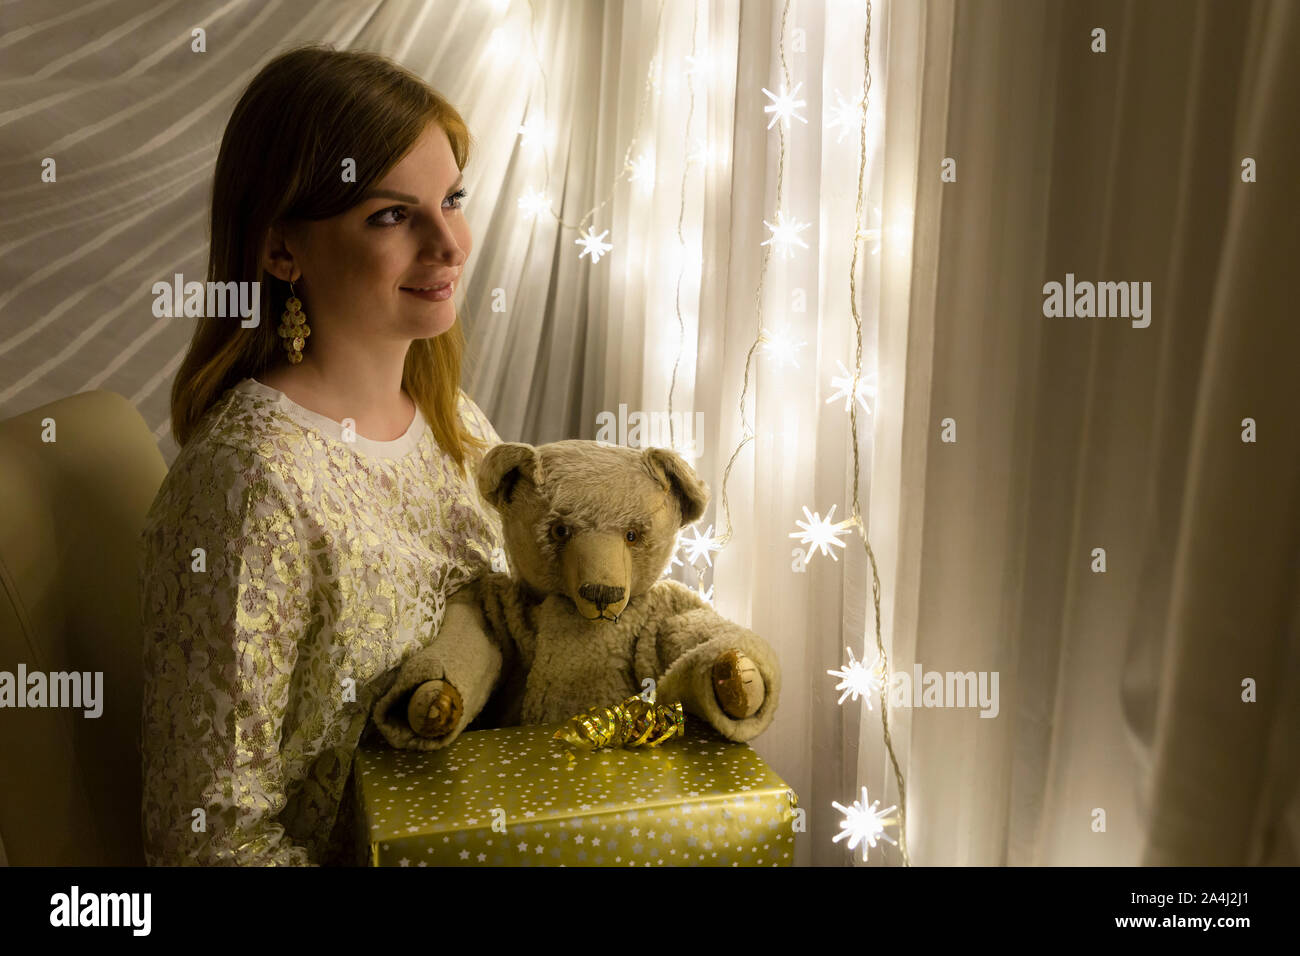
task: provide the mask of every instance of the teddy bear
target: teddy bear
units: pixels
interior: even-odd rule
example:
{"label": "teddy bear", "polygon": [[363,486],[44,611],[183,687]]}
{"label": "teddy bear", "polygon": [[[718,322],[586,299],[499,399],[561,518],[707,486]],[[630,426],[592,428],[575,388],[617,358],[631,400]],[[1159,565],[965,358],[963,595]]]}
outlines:
{"label": "teddy bear", "polygon": [[447,746],[464,730],[558,723],[594,707],[612,706],[651,689],[658,704],[681,703],[686,713],[706,721],[724,737],[741,742],[753,739],[771,724],[779,699],[780,672],[775,653],[758,634],[719,615],[694,589],[662,575],[677,546],[678,531],[702,517],[711,492],[679,455],[665,448],[634,449],[585,440],[564,440],[538,446],[502,442],[486,452],[475,475],[481,495],[500,515],[510,573],[492,572],[477,576],[448,599],[441,628],[430,643],[407,658],[373,709],[374,724],[393,747],[427,751]]}

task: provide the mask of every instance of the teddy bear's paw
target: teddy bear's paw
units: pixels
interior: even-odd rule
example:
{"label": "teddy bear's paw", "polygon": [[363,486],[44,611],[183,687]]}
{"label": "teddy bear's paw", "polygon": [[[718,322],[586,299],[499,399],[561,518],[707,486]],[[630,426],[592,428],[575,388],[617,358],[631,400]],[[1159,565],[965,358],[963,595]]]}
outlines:
{"label": "teddy bear's paw", "polygon": [[428,738],[442,737],[451,732],[459,722],[464,712],[462,697],[454,686],[447,681],[438,679],[425,682],[417,687],[410,700],[407,712],[410,727],[418,735]]}
{"label": "teddy bear's paw", "polygon": [[757,712],[765,699],[766,690],[764,681],[758,668],[745,654],[733,649],[723,653],[713,665],[712,673],[715,695],[722,710],[733,719],[745,719]]}

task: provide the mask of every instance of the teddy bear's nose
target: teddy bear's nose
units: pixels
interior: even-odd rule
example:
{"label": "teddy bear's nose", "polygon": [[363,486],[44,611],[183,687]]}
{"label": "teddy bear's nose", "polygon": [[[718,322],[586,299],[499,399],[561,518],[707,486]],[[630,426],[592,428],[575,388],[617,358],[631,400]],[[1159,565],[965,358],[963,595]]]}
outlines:
{"label": "teddy bear's nose", "polygon": [[596,605],[599,610],[603,610],[605,606],[616,603],[621,600],[624,594],[624,589],[620,587],[591,584],[586,584],[579,588],[580,596]]}

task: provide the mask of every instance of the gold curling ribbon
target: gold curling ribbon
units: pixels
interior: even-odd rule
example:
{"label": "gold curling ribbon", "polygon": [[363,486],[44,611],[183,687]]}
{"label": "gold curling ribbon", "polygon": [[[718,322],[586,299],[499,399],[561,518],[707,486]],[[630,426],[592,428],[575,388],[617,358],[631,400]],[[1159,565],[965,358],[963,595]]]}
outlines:
{"label": "gold curling ribbon", "polygon": [[634,695],[613,707],[594,707],[569,719],[554,735],[554,739],[563,741],[580,750],[589,751],[600,748],[635,747],[655,747],[674,736],[684,736],[685,728],[684,713],[680,701],[667,705],[659,705]]}

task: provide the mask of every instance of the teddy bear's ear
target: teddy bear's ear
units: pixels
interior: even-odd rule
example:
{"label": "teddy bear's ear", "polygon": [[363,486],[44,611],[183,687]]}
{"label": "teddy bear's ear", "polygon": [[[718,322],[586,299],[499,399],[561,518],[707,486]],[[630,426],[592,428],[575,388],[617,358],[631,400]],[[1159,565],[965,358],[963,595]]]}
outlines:
{"label": "teddy bear's ear", "polygon": [[526,443],[505,442],[492,447],[484,456],[477,473],[478,489],[484,498],[499,510],[509,503],[515,485],[522,476],[536,482],[536,448]]}
{"label": "teddy bear's ear", "polygon": [[645,450],[642,455],[643,462],[652,475],[667,489],[677,494],[682,515],[682,527],[692,524],[702,516],[709,500],[709,489],[699,479],[691,467],[677,454],[669,449],[652,447]]}

